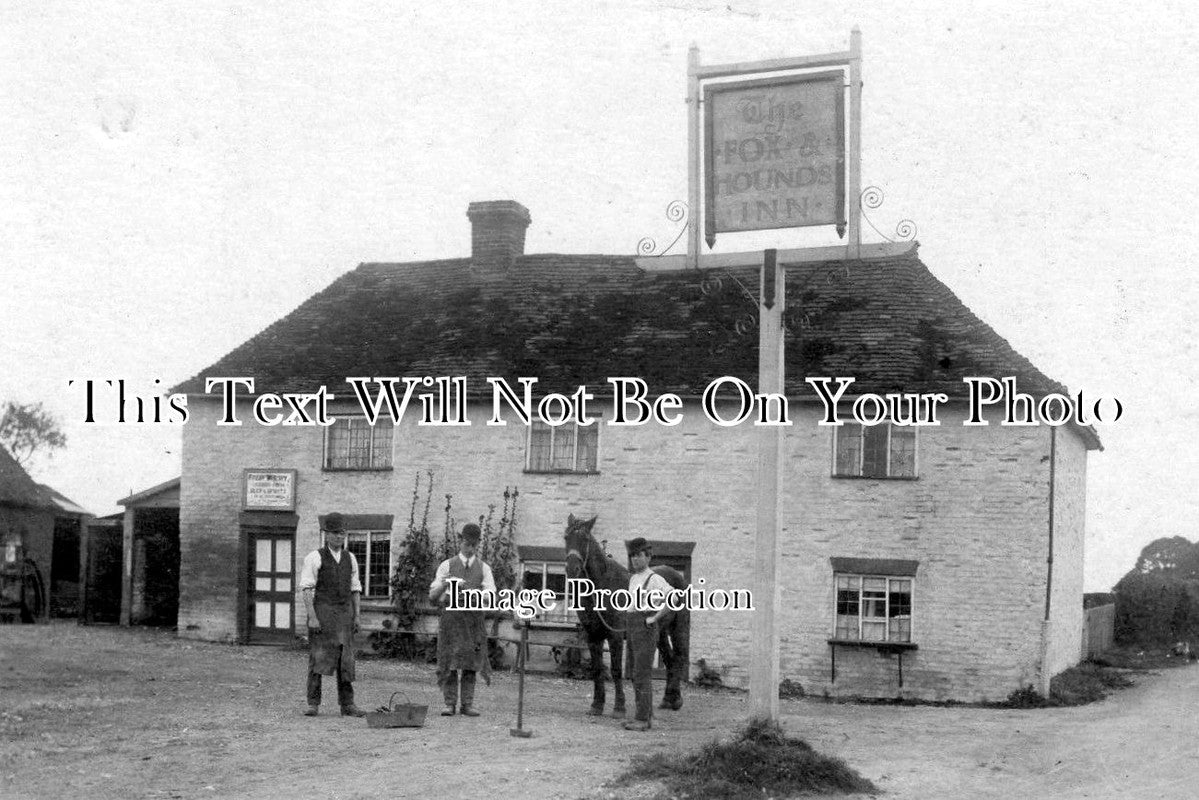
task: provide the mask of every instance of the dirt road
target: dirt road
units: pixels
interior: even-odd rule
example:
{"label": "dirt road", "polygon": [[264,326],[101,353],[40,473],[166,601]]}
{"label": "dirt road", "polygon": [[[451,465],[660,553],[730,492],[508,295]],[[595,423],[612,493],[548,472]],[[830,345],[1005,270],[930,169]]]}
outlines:
{"label": "dirt road", "polygon": [[[542,677],[528,679],[526,723],[535,738],[514,739],[516,676],[501,673],[479,691],[480,718],[440,718],[432,667],[371,660],[359,663],[358,704],[373,709],[398,688],[432,708],[424,729],[370,730],[363,720],[334,716],[335,705],[317,719],[301,717],[306,655],[297,651],[180,641],[167,632],[59,625],[0,626],[0,798],[438,798],[511,797],[554,798],[646,797],[649,788],[616,791],[602,786],[638,753],[694,747],[743,720],[749,707],[744,694],[691,690],[680,712],[662,712],[649,734],[625,733],[613,719],[585,717],[590,684]],[[824,753],[842,757],[892,798],[916,800],[1000,798],[1190,798],[1199,794],[1199,717],[1192,706],[1199,693],[1199,669],[1192,666],[1141,677],[1139,685],[1088,707],[1028,711],[831,704],[813,700],[783,701],[783,725]]]}

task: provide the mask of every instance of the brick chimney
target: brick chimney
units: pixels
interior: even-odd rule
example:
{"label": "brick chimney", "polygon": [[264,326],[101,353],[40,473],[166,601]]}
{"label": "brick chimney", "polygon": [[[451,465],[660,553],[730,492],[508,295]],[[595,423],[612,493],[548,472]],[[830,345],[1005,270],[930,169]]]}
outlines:
{"label": "brick chimney", "polygon": [[475,267],[508,269],[517,257],[523,255],[526,230],[531,221],[529,211],[520,203],[508,200],[469,203],[467,215],[472,225],[472,260]]}

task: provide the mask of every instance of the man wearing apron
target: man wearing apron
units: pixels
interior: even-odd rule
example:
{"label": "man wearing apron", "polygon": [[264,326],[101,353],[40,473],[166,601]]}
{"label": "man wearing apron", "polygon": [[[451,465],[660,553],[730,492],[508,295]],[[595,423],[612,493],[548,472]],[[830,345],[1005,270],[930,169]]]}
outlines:
{"label": "man wearing apron", "polygon": [[322,525],[326,545],[307,555],[302,566],[299,585],[306,609],[309,638],[309,660],[306,716],[318,716],[321,699],[321,675],[337,675],[338,700],[342,715],[360,717],[366,714],[354,705],[353,682],[355,670],[353,635],[359,629],[361,585],[356,557],[345,548],[346,536],[343,516],[337,512],[325,516]]}
{"label": "man wearing apron", "polygon": [[[438,680],[446,707],[441,713],[445,716],[453,716],[458,710],[463,716],[476,717],[480,713],[473,708],[476,672],[482,672],[485,681],[490,685],[490,667],[488,655],[488,641],[485,624],[485,610],[452,610],[442,607],[438,638]],[[458,590],[482,590],[495,598],[496,587],[491,569],[477,554],[481,538],[479,525],[468,524],[463,527],[459,538],[460,552],[439,565],[429,591],[429,598],[432,603],[443,606],[450,602],[451,593],[447,590],[451,582],[458,581]]]}
{"label": "man wearing apron", "polygon": [[[624,729],[636,731],[650,730],[652,715],[652,666],[659,635],[658,621],[669,612],[663,601],[672,589],[665,579],[649,568],[652,550],[645,538],[637,537],[626,543],[631,565],[629,588],[634,604],[626,614],[626,637],[632,662],[631,673],[635,697],[635,719],[624,724]],[[655,590],[659,591],[662,604],[655,610],[647,594]]]}

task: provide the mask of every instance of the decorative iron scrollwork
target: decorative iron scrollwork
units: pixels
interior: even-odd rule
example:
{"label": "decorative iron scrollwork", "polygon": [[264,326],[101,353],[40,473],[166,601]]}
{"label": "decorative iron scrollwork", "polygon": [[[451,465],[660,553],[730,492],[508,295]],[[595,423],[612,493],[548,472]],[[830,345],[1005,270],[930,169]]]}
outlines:
{"label": "decorative iron scrollwork", "polygon": [[893,239],[885,234],[875,225],[866,214],[866,210],[875,210],[881,207],[885,199],[883,191],[879,187],[870,186],[863,190],[860,196],[860,206],[862,210],[862,217],[873,230],[885,239],[893,243],[901,241],[911,241],[915,239],[917,232],[917,225],[910,219],[902,219],[896,226],[895,233],[898,239]]}
{"label": "decorative iron scrollwork", "polygon": [[784,312],[782,322],[784,328],[794,333],[801,333],[812,329],[811,316],[801,308],[797,309],[793,307],[789,307]]}
{"label": "decorative iron scrollwork", "polygon": [[730,272],[723,270],[711,271],[704,275],[700,282],[700,290],[704,295],[713,296],[724,291],[725,281],[730,281],[736,285],[750,305],[757,309],[758,300],[738,277]]}
{"label": "decorative iron scrollwork", "polygon": [[[816,284],[821,283],[830,286],[849,279],[849,264],[837,263],[812,272],[800,283],[786,283],[786,290],[788,298],[782,322],[785,329],[796,334],[814,330],[813,317],[800,299]],[[699,289],[706,296],[715,296],[726,290],[726,285],[735,284],[748,304],[750,310],[737,314],[730,330],[738,336],[755,334],[759,328],[758,300],[741,279],[727,270],[707,271],[700,280]]]}
{"label": "decorative iron scrollwork", "polygon": [[690,224],[687,204],[681,200],[676,200],[667,205],[666,216],[668,221],[682,224],[673,241],[662,252],[657,252],[657,244],[654,238],[647,236],[640,239],[637,244],[636,249],[637,256],[650,257],[662,256],[669,252],[680,240]]}
{"label": "decorative iron scrollwork", "polygon": [[734,331],[742,337],[757,331],[759,327],[759,316],[756,314],[746,313],[739,316],[734,323]]}

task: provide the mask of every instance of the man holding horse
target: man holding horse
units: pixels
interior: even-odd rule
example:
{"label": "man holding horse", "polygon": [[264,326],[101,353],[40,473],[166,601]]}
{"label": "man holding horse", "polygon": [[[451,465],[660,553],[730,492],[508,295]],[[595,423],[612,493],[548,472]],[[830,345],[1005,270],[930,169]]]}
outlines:
{"label": "man holding horse", "polygon": [[[490,665],[488,655],[488,641],[485,624],[486,611],[443,608],[439,622],[437,675],[446,708],[441,712],[443,716],[452,716],[457,712],[469,717],[477,717],[480,713],[473,707],[477,672],[482,672],[486,682],[490,685]],[[429,600],[435,604],[449,603],[451,593],[447,591],[451,582],[457,581],[459,590],[481,590],[494,598],[496,589],[491,568],[477,555],[482,533],[478,525],[465,524],[459,537],[459,553],[439,565],[429,591]]]}
{"label": "man holding horse", "polygon": [[659,635],[658,623],[669,611],[663,602],[654,608],[653,598],[664,598],[671,592],[671,586],[662,576],[648,567],[653,552],[646,539],[637,536],[626,544],[632,568],[628,589],[633,603],[626,615],[627,638],[631,656],[631,668],[635,699],[635,719],[623,725],[626,730],[643,731],[650,730],[653,704],[651,671]]}

